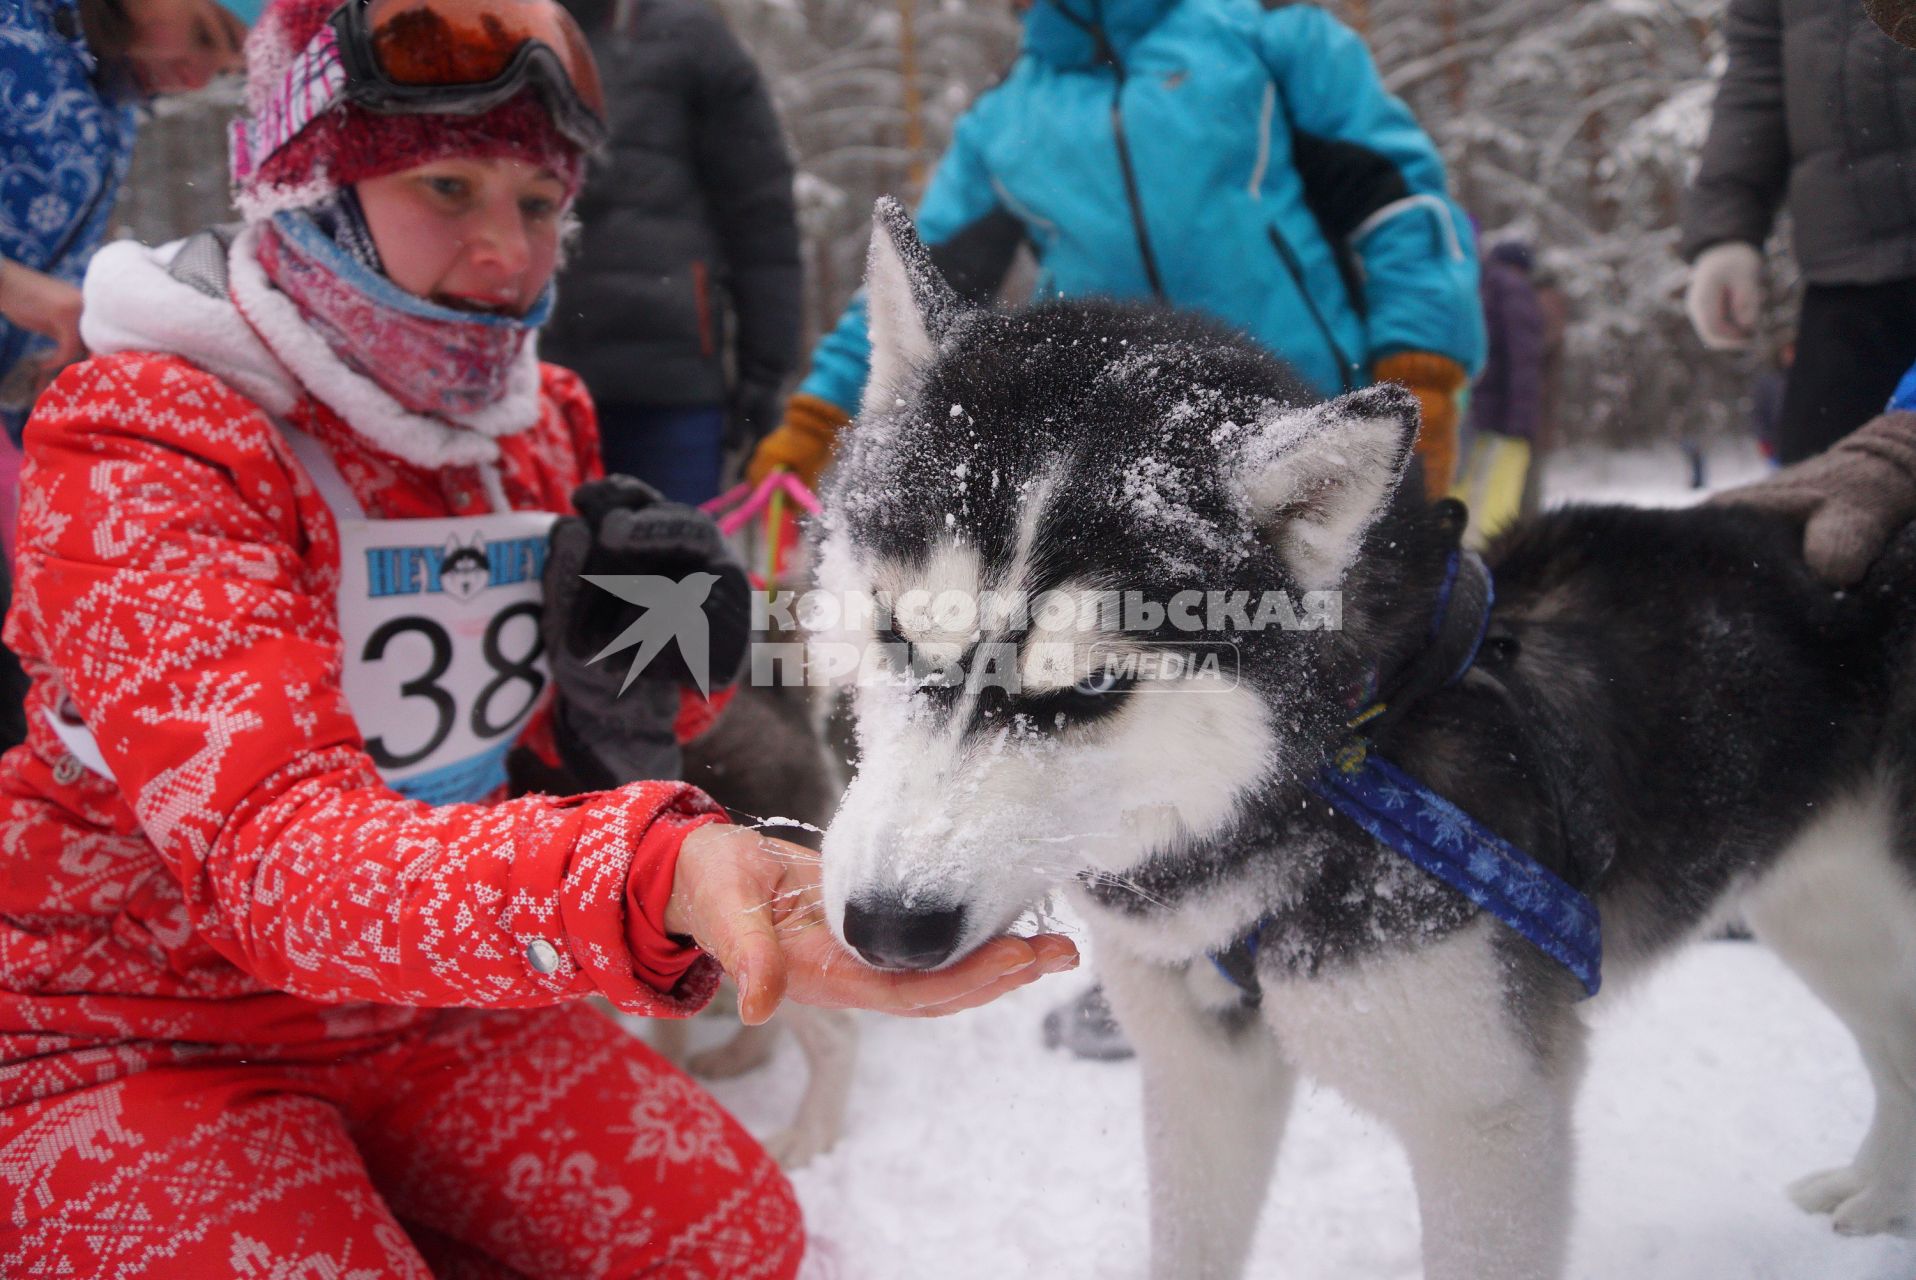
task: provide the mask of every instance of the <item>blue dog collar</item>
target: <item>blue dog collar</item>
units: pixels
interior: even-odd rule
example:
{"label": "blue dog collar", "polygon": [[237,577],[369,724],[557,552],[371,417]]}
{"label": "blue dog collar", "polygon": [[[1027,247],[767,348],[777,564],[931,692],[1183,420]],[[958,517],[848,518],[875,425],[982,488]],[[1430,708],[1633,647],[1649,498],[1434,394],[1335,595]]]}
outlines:
{"label": "blue dog collar", "polygon": [[[1542,864],[1373,751],[1363,733],[1397,717],[1428,693],[1461,680],[1474,664],[1487,631],[1495,591],[1488,570],[1473,552],[1452,553],[1439,591],[1427,647],[1396,682],[1389,701],[1372,701],[1348,720],[1359,733],[1308,785],[1313,792],[1380,842],[1492,914],[1571,972],[1591,997],[1598,992],[1601,976],[1600,920],[1593,902]],[[1219,971],[1253,1001],[1261,995],[1255,967],[1258,939],[1265,922],[1260,919],[1228,947],[1209,956]],[[1462,597],[1470,602],[1465,611],[1453,609]],[[1374,691],[1380,681],[1373,675],[1366,683]]]}

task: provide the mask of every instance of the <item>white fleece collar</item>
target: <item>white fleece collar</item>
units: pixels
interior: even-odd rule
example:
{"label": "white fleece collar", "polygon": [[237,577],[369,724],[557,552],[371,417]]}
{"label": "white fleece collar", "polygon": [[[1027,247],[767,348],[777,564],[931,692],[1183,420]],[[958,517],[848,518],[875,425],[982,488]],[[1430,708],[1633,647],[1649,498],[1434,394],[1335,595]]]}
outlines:
{"label": "white fleece collar", "polygon": [[132,351],[157,351],[182,357],[217,377],[277,417],[286,415],[302,395],[298,381],[263,343],[227,298],[214,298],[169,273],[184,240],[151,249],[132,240],[119,240],[101,247],[90,261],[83,283],[82,339],[90,352],[101,355]]}
{"label": "white fleece collar", "polygon": [[305,322],[292,300],[272,286],[258,260],[259,226],[249,226],[235,239],[228,257],[230,301],[210,297],[167,273],[182,241],[152,251],[127,240],[108,245],[95,255],[85,278],[82,336],[91,352],[103,354],[134,349],[175,353],[214,374],[277,416],[285,416],[305,393],[331,408],[358,434],[381,451],[424,469],[485,465],[499,460],[498,438],[536,425],[541,415],[541,381],[535,340],[529,338],[514,363],[504,397],[483,410],[449,421],[410,412],[368,378],[346,366]]}

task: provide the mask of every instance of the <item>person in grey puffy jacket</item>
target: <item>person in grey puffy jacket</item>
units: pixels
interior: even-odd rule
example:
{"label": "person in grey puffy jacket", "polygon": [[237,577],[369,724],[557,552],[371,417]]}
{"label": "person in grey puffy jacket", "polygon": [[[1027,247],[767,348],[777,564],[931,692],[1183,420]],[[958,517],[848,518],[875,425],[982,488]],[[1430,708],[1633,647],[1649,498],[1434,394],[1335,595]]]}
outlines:
{"label": "person in grey puffy jacket", "polygon": [[725,443],[748,445],[775,424],[783,384],[797,362],[802,312],[800,249],[793,195],[794,171],[763,76],[707,0],[565,0],[591,42],[604,82],[611,145],[576,208],[582,231],[560,278],[556,311],[541,339],[541,355],[580,374],[598,405],[606,470],[637,476],[676,501],[695,504],[718,492]]}
{"label": "person in grey puffy jacket", "polygon": [[1802,306],[1797,357],[1786,391],[1777,457],[1786,464],[1817,454],[1879,413],[1902,373],[1916,356],[1916,172],[1916,53],[1900,47],[1872,24],[1863,4],[1812,0],[1730,0],[1725,29],[1729,55],[1701,165],[1685,206],[1682,251],[1694,266],[1687,300],[1692,319],[1705,344],[1720,349],[1745,347],[1754,339],[1762,300],[1761,248],[1786,198],[1793,214],[1795,252],[1807,286]]}
{"label": "person in grey puffy jacket", "polygon": [[[1898,384],[1886,410],[1821,455],[1789,467],[1763,482],[1728,490],[1712,499],[1720,503],[1749,505],[1781,513],[1803,523],[1805,556],[1811,568],[1834,587],[1855,585],[1895,533],[1916,517],[1916,367],[1912,367]],[[1863,10],[1895,42],[1916,50],[1916,0],[1864,0]]]}

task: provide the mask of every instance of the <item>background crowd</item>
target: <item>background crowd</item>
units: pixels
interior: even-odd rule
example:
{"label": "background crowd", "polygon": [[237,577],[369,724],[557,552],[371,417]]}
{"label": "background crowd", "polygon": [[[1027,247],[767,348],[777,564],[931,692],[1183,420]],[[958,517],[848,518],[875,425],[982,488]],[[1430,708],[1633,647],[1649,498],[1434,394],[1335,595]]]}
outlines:
{"label": "background crowd", "polygon": [[[1502,0],[1333,0],[1322,7],[1366,38],[1389,89],[1409,103],[1445,158],[1453,191],[1483,230],[1485,252],[1506,240],[1528,245],[1549,323],[1543,445],[1707,443],[1749,432],[1757,387],[1791,344],[1801,292],[1788,208],[1765,249],[1769,286],[1751,350],[1700,359],[1685,308],[1686,191],[1706,135],[1732,29],[1723,0],[1691,0],[1650,8],[1636,4],[1538,5]],[[804,268],[797,336],[800,351],[835,324],[861,273],[867,211],[875,194],[921,191],[964,108],[1005,73],[1016,51],[1022,26],[1001,0],[965,0],[933,6],[824,0],[770,7],[751,0],[712,0],[705,12],[720,15],[761,71],[797,172],[796,203]],[[217,88],[174,107],[161,104],[113,224],[154,243],[218,218],[224,202],[223,118],[233,109]],[[1852,97],[1832,108],[1845,127],[1880,149],[1885,133],[1869,129],[1889,105],[1867,77],[1884,73],[1883,41],[1850,6],[1757,6],[1822,31],[1821,46],[1862,60],[1844,72]],[[587,28],[610,25],[616,5],[580,7]],[[1008,289],[1016,297],[1032,280],[1021,259]],[[670,312],[676,325],[693,307],[683,300]],[[683,204],[696,222],[704,197]],[[668,388],[665,403],[690,403]]]}

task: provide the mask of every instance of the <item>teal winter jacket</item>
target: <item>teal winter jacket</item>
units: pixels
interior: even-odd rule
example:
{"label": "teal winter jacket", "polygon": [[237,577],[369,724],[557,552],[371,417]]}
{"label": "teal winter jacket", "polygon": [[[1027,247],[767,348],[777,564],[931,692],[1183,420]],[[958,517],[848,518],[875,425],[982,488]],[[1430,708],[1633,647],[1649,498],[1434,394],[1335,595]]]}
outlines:
{"label": "teal winter jacket", "polygon": [[[1021,242],[1030,244],[1040,265],[1038,295],[1157,298],[1228,321],[1263,342],[1326,395],[1366,384],[1375,361],[1398,351],[1432,351],[1475,372],[1485,354],[1474,241],[1467,219],[1448,196],[1442,161],[1406,106],[1386,91],[1360,37],[1315,6],[1300,3],[1266,12],[1255,0],[1038,0],[1026,15],[1023,50],[1010,75],[962,116],[916,214],[920,234],[959,293],[977,299],[995,294]],[[869,346],[862,294],[820,344],[801,390],[855,412],[867,377]]]}

